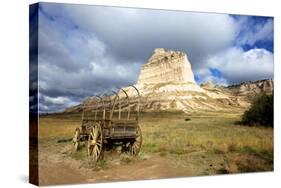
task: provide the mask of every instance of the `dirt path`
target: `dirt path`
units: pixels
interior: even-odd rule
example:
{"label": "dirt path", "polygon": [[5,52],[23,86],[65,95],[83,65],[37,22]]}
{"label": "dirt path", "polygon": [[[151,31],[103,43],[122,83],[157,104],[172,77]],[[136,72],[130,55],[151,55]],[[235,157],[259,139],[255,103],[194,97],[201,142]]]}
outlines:
{"label": "dirt path", "polygon": [[187,169],[177,168],[168,163],[168,161],[156,154],[152,154],[149,159],[145,160],[137,161],[132,162],[132,163],[113,166],[113,168],[108,169],[99,171],[95,173],[93,177],[90,179],[88,179],[88,182],[96,182],[114,180],[112,181],[129,180],[154,179],[175,177],[186,176],[190,174],[189,170]]}
{"label": "dirt path", "polygon": [[52,162],[48,162],[47,165],[40,168],[40,185],[45,185],[64,184],[68,184],[85,183],[87,180],[87,178],[80,173],[74,168],[72,168],[68,166],[61,162],[57,163]]}
{"label": "dirt path", "polygon": [[[134,159],[127,163],[121,163],[117,154],[109,156],[113,159],[109,162],[108,166],[99,170],[94,170],[90,168],[84,163],[78,160],[72,158],[64,154],[64,148],[61,146],[59,150],[58,147],[48,147],[41,149],[39,154],[40,166],[39,172],[40,172],[40,185],[65,184],[88,183],[114,181],[137,180],[149,179],[170,178],[175,177],[188,176],[192,175],[188,168],[180,168],[169,161],[169,159],[162,157],[155,153],[150,155],[145,159]],[[57,148],[56,150],[53,148]]]}

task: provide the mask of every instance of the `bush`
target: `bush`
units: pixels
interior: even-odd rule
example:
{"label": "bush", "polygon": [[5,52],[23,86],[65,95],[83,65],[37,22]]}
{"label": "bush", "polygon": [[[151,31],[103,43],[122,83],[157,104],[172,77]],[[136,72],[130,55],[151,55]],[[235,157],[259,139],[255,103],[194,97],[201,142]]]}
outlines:
{"label": "bush", "polygon": [[267,95],[263,94],[257,97],[256,97],[251,106],[249,110],[245,111],[242,117],[242,124],[247,124],[251,126],[258,125],[266,126],[269,127],[273,127],[273,95]]}

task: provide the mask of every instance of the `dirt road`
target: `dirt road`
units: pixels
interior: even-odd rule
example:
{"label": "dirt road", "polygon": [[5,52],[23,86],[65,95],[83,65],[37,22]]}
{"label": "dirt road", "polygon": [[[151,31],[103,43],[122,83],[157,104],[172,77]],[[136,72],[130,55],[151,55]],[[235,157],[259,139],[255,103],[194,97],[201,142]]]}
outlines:
{"label": "dirt road", "polygon": [[39,173],[40,173],[40,185],[65,184],[88,183],[114,181],[137,180],[152,179],[167,178],[189,176],[194,175],[188,167],[180,167],[167,158],[163,157],[156,153],[147,155],[141,159],[139,157],[135,157],[126,162],[122,161],[122,154],[114,153],[106,153],[105,159],[108,163],[100,169],[92,169],[85,161],[77,160],[69,156],[67,144],[56,144],[56,146],[41,147],[39,155],[40,165]]}

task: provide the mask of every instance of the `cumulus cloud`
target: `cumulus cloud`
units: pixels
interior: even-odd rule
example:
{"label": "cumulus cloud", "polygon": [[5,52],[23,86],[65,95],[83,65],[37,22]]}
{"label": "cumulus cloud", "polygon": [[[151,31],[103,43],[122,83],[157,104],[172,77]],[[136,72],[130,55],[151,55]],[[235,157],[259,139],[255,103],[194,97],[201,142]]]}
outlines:
{"label": "cumulus cloud", "polygon": [[244,51],[240,48],[234,47],[227,50],[209,58],[207,62],[208,67],[212,67],[218,69],[221,73],[223,78],[230,84],[235,83],[239,83],[239,82],[256,80],[273,78],[273,71],[274,73],[273,64],[273,54],[265,49],[252,49],[248,51]]}
{"label": "cumulus cloud", "polygon": [[42,112],[50,112],[63,110],[65,107],[66,106],[73,106],[79,104],[79,102],[74,102],[72,98],[70,97],[64,97],[60,96],[56,97],[50,97],[43,94],[39,94],[39,102],[40,100],[39,107],[39,111]]}
{"label": "cumulus cloud", "polygon": [[[256,23],[246,16],[233,16],[225,14],[218,14],[142,9],[134,9],[114,7],[40,3],[39,20],[39,52],[38,56],[39,64],[39,76],[40,110],[45,111],[57,111],[78,103],[87,97],[116,89],[136,82],[140,71],[141,65],[145,63],[153,52],[154,48],[161,47],[168,49],[180,50],[186,52],[191,63],[195,75],[200,76],[200,82],[211,81],[224,85],[240,81],[259,79],[273,75],[273,54],[265,49],[254,49],[245,53],[240,46],[246,44],[254,45],[258,41],[272,41],[273,35],[273,20],[269,19]],[[212,74],[213,68],[221,72],[220,76]],[[243,70],[245,66],[250,66],[249,70]]]}
{"label": "cumulus cloud", "polygon": [[51,98],[53,97],[44,96],[44,100],[47,102],[55,104],[60,105],[64,104],[68,99],[65,97],[59,97]]}

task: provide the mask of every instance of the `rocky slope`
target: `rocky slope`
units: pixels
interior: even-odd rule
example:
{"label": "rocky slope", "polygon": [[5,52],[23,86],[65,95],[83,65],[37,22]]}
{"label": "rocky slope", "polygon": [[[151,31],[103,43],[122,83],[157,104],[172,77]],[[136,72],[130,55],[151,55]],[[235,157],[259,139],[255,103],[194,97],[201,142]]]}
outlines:
{"label": "rocky slope", "polygon": [[255,96],[258,94],[263,93],[268,94],[272,94],[273,92],[274,87],[274,83],[272,79],[268,79],[266,80],[260,80],[253,82],[246,82],[235,85],[229,86],[228,89],[232,90],[235,95],[242,96],[246,96],[250,97]]}
{"label": "rocky slope", "polygon": [[[146,64],[143,65],[138,81],[135,85],[138,89],[141,95],[142,110],[148,111],[159,110],[182,110],[187,112],[197,110],[230,110],[234,108],[248,108],[253,97],[261,93],[271,94],[273,91],[273,80],[263,80],[252,82],[243,83],[226,87],[217,86],[210,82],[209,82],[200,86],[194,81],[194,77],[191,66],[187,56],[184,52],[170,50],[166,51],[161,48],[155,50],[151,57]],[[132,87],[126,87],[122,89],[127,92],[131,99],[129,105],[133,107],[136,106],[136,102],[137,94]],[[82,103],[94,105],[97,100],[95,97],[90,97]],[[66,109],[67,112],[79,111],[82,109],[82,105],[77,106]],[[121,90],[118,93],[121,100],[126,97]],[[112,101],[115,96],[111,96]],[[124,107],[129,104],[124,104]]]}

